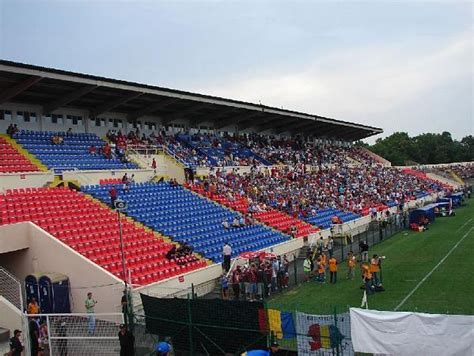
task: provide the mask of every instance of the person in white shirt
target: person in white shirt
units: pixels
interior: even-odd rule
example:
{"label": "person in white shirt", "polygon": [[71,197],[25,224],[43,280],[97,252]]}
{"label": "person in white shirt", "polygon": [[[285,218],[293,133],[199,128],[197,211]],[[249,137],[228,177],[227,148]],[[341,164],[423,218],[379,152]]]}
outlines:
{"label": "person in white shirt", "polygon": [[225,229],[229,229],[230,226],[228,221],[227,220],[226,218],[224,221],[223,219],[222,225]]}
{"label": "person in white shirt", "polygon": [[232,253],[232,249],[228,242],[227,241],[223,247],[223,267],[226,272],[227,272],[230,270],[231,258]]}

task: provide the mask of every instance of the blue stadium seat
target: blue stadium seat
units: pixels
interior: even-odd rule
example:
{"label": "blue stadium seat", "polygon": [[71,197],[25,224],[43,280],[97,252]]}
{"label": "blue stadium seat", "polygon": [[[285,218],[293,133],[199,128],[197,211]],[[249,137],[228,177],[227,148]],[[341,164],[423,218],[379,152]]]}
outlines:
{"label": "blue stadium seat", "polygon": [[[173,187],[167,183],[140,183],[131,185],[129,193],[119,189],[119,197],[128,203],[127,214],[137,220],[153,229],[171,237],[176,241],[188,244],[193,247],[195,251],[218,263],[222,262],[222,247],[227,240],[233,248],[233,258],[243,252],[259,250],[285,241],[289,239],[286,235],[259,224],[236,228],[225,229],[222,225],[223,220],[227,219],[230,223],[238,214],[209,201],[180,186]],[[105,202],[109,202],[109,196],[108,191],[112,185],[103,185],[101,186],[89,186],[83,187],[83,191]]]}
{"label": "blue stadium seat", "polygon": [[[93,155],[89,154],[89,147],[93,145],[99,150],[106,143],[95,134],[83,133],[74,133],[67,135],[63,132],[58,132],[42,131],[42,132],[22,130],[14,136],[15,140],[19,143],[26,149],[33,154],[50,169],[54,169],[61,171],[76,169],[85,170],[102,170],[125,169],[134,169],[138,168],[134,163],[123,163],[117,158],[113,157],[109,159],[102,155]],[[56,135],[62,137],[64,141],[60,144],[56,145],[51,142],[52,137]]]}

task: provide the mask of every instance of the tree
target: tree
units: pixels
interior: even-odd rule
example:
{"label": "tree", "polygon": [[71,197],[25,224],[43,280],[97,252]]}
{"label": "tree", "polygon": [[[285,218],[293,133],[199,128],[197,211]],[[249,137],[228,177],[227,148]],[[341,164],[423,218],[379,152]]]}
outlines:
{"label": "tree", "polygon": [[385,138],[376,140],[376,143],[368,148],[377,154],[392,162],[393,165],[403,165],[409,162],[415,162],[421,164],[427,164],[448,163],[464,161],[474,161],[474,137],[471,135],[464,137],[460,142],[453,139],[450,133],[445,131],[440,134],[432,133],[426,133],[410,138],[407,132],[397,132]]}

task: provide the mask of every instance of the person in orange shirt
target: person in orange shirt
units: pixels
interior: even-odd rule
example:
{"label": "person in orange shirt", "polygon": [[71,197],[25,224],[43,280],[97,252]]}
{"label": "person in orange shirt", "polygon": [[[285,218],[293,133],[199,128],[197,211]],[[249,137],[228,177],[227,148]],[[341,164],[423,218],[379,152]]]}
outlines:
{"label": "person in orange shirt", "polygon": [[372,282],[374,285],[375,286],[379,286],[379,278],[380,264],[380,260],[377,254],[374,254],[371,260],[370,267],[370,271],[372,274]]}
{"label": "person in orange shirt", "polygon": [[317,260],[317,270],[318,274],[316,280],[321,283],[324,283],[325,279],[325,266],[323,262],[322,261],[322,256],[319,256]]}
{"label": "person in orange shirt", "polygon": [[370,268],[368,264],[367,263],[363,263],[361,266],[362,273],[362,277],[364,284],[365,289],[368,295],[374,293],[372,283],[372,273],[370,272]]}
{"label": "person in orange shirt", "polygon": [[30,314],[39,314],[40,309],[38,303],[34,297],[32,297],[30,302],[27,307],[27,313]]}
{"label": "person in orange shirt", "polygon": [[347,255],[347,264],[348,270],[347,279],[353,280],[354,278],[354,271],[356,263],[356,259],[353,253],[353,251],[349,251]]}
{"label": "person in orange shirt", "polygon": [[329,260],[330,281],[330,283],[331,283],[335,284],[337,281],[337,261],[335,257],[331,257]]}

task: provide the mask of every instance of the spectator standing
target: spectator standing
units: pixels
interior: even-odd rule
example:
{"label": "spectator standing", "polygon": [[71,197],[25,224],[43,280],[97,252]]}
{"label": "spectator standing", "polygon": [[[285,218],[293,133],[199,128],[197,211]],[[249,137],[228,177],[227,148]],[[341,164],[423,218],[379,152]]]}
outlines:
{"label": "spectator standing", "polygon": [[278,290],[277,282],[279,282],[277,280],[280,269],[280,263],[278,259],[277,258],[273,258],[272,267],[272,282],[271,280],[272,287],[272,291],[274,292]]}
{"label": "spectator standing", "polygon": [[30,316],[29,321],[29,330],[31,355],[34,356],[38,356],[39,350],[39,327],[37,322],[35,318]]}
{"label": "spectator standing", "polygon": [[372,281],[375,286],[378,286],[379,284],[379,278],[380,264],[380,260],[377,254],[374,254],[371,260],[370,265],[370,271],[372,274]]}
{"label": "spectator standing", "polygon": [[330,283],[335,284],[337,281],[337,261],[335,257],[330,257],[329,262],[330,281]]}
{"label": "spectator standing", "polygon": [[115,209],[115,201],[117,200],[118,196],[118,192],[115,186],[111,186],[113,187],[109,189],[109,194],[111,202],[111,205],[112,209]]}
{"label": "spectator standing", "polygon": [[318,254],[322,254],[324,246],[324,241],[322,235],[317,242],[317,252]]}
{"label": "spectator standing", "polygon": [[38,303],[35,298],[36,297],[32,297],[30,302],[27,307],[27,313],[30,314],[39,314],[40,310],[39,304]]}
{"label": "spectator standing", "polygon": [[312,271],[311,267],[312,263],[311,258],[309,254],[307,254],[307,256],[303,263],[303,269],[305,277],[305,281],[307,281],[310,279],[311,271]]}
{"label": "spectator standing", "polygon": [[7,354],[10,356],[21,356],[22,352],[24,348],[22,344],[20,339],[21,335],[21,331],[17,329],[15,330],[14,331],[14,336],[9,340],[10,352]]}
{"label": "spectator standing", "polygon": [[370,268],[368,264],[367,263],[363,263],[361,267],[362,269],[362,277],[364,284],[366,293],[369,294],[375,293],[374,292],[372,288],[372,273],[370,272]]}
{"label": "spectator standing", "polygon": [[228,242],[227,241],[223,247],[223,267],[226,272],[227,272],[230,270],[231,258],[232,253],[232,249]]}
{"label": "spectator standing", "polygon": [[354,278],[354,272],[356,261],[356,259],[352,251],[349,251],[347,255],[347,264],[348,270],[347,279],[353,280]]}
{"label": "spectator standing", "polygon": [[127,325],[123,324],[120,324],[120,330],[118,334],[118,336],[120,344],[120,356],[134,356],[135,352],[134,351],[135,338],[133,334],[127,329]]}
{"label": "spectator standing", "polygon": [[87,297],[85,301],[85,307],[86,311],[88,314],[88,332],[90,335],[94,334],[95,328],[95,319],[94,310],[95,306],[97,303],[97,301],[93,299],[92,294],[91,292],[88,292]]}
{"label": "spectator standing", "polygon": [[367,242],[366,241],[362,241],[359,243],[359,247],[361,255],[362,262],[368,262],[368,253],[369,247]]}
{"label": "spectator standing", "polygon": [[240,296],[240,278],[241,270],[240,266],[236,266],[238,267],[232,272],[231,281],[234,297],[235,300],[239,300]]}
{"label": "spectator standing", "polygon": [[327,243],[327,248],[329,255],[330,259],[333,255],[334,241],[332,237],[333,236],[330,236]]}
{"label": "spectator standing", "polygon": [[124,318],[125,324],[130,324],[128,318],[129,318],[128,309],[127,291],[128,290],[124,289],[123,294],[121,298],[121,303],[122,311]]}
{"label": "spectator standing", "polygon": [[317,260],[317,270],[318,274],[316,280],[321,283],[324,283],[325,279],[325,265],[323,261],[321,256],[319,256]]}
{"label": "spectator standing", "polygon": [[229,282],[226,273],[222,273],[221,280],[220,278],[221,290],[221,296],[223,300],[228,300],[228,286]]}

